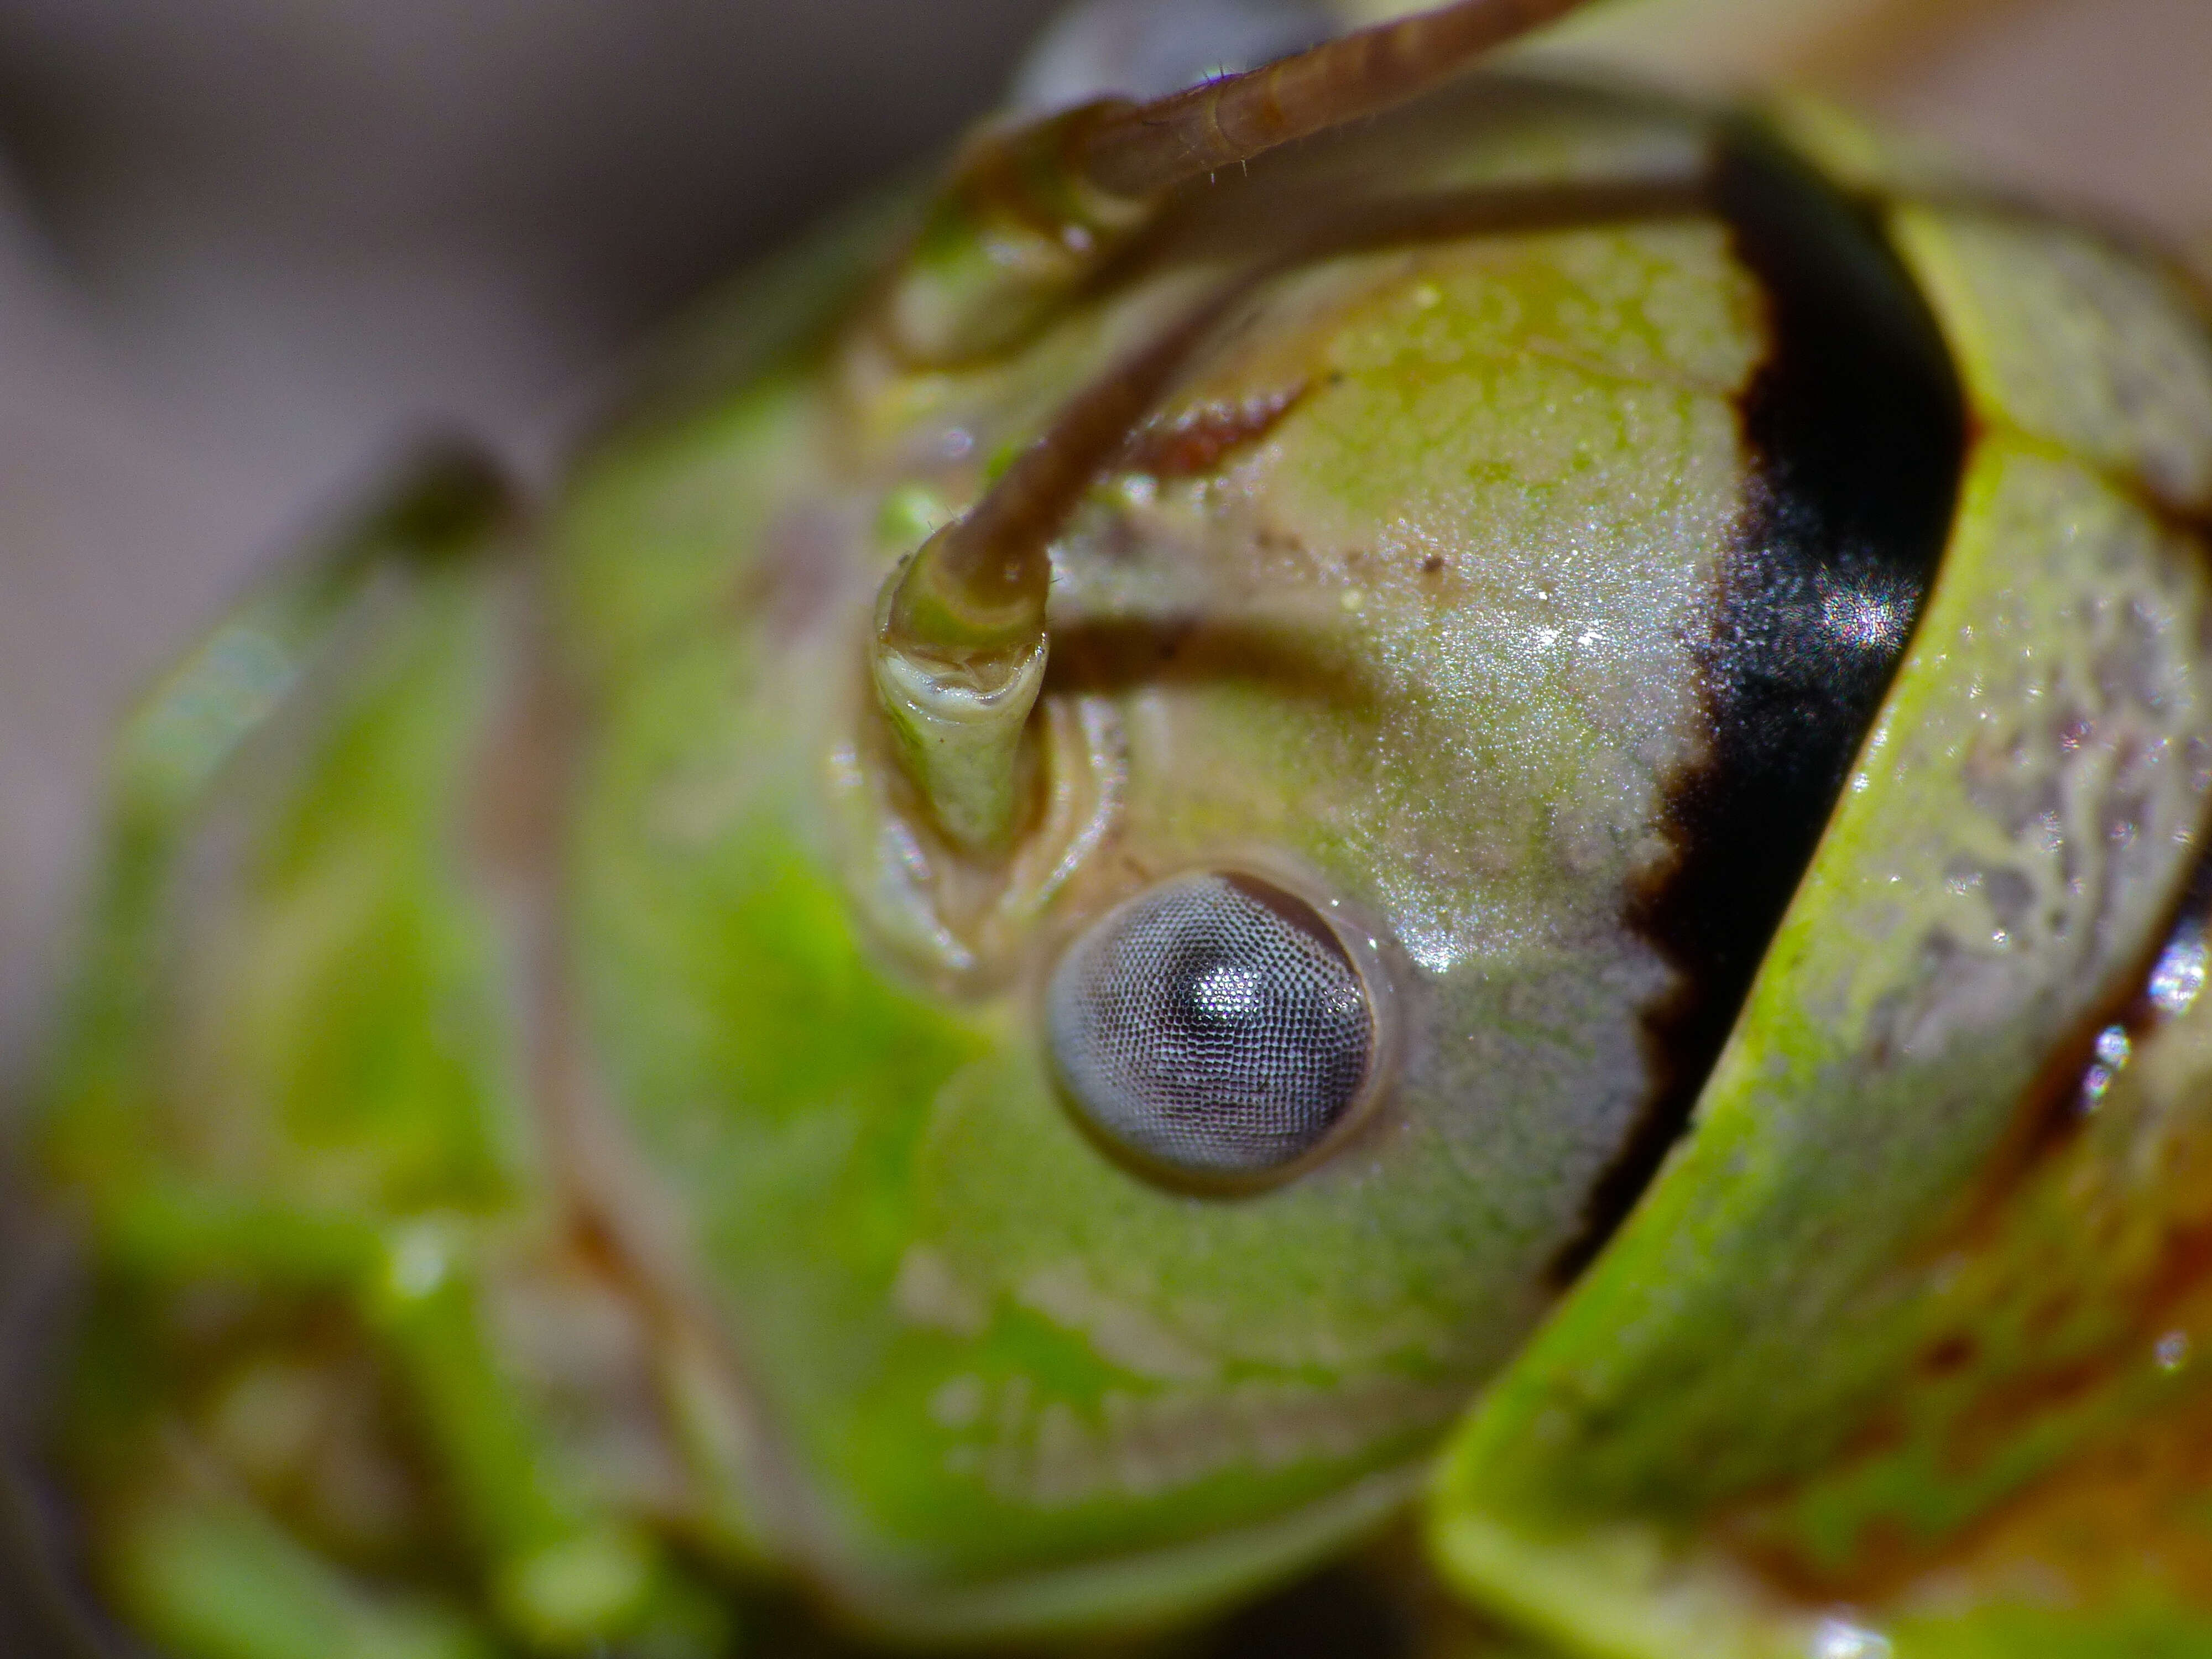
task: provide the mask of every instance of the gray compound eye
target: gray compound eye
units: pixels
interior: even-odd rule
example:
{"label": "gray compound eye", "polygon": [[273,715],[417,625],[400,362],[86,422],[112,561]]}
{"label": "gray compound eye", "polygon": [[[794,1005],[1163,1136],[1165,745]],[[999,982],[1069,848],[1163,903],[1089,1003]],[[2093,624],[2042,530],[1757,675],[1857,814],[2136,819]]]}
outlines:
{"label": "gray compound eye", "polygon": [[1048,1021],[1052,1053],[1077,1113],[1097,1135],[1148,1165],[1207,1182],[1246,1182],[1295,1162],[1325,1139],[1361,1097],[1376,1059],[1376,1018],[1364,978],[1329,925],[1304,901],[1248,875],[1206,872],[1170,879],[1111,910],[1065,954],[1049,986]]}

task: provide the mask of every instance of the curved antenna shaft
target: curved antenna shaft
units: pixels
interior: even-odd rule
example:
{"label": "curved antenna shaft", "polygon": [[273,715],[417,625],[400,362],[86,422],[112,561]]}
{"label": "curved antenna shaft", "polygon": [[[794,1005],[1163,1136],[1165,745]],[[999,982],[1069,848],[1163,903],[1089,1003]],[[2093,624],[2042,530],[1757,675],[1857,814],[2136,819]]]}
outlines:
{"label": "curved antenna shaft", "polygon": [[1584,4],[1589,0],[1460,0],[1456,4],[1355,33],[1244,74],[1229,76],[1144,105],[1109,100],[979,139],[937,201],[883,302],[887,340],[907,365],[931,368],[978,360],[1015,348],[1045,324],[1092,273],[1147,224],[1178,185],[1254,158],[1287,141],[1376,113],[1450,79],[1489,51]]}
{"label": "curved antenna shaft", "polygon": [[881,591],[871,661],[872,680],[904,767],[926,799],[940,830],[964,851],[984,854],[1002,847],[1017,819],[1016,753],[1048,659],[1046,605],[1051,571],[1049,544],[1101,466],[1152,405],[1194,346],[1248,287],[1249,278],[1227,282],[1139,352],[1085,388],[965,514],[940,529],[890,575]]}
{"label": "curved antenna shaft", "polygon": [[1492,50],[1580,7],[1587,0],[1458,0],[1458,3],[1358,31],[1248,72],[1199,85],[1151,102],[1115,111],[1084,137],[1074,161],[1086,183],[1110,196],[1135,199],[1156,196],[1192,179],[1251,160],[1284,143],[1389,109],[1447,80]]}

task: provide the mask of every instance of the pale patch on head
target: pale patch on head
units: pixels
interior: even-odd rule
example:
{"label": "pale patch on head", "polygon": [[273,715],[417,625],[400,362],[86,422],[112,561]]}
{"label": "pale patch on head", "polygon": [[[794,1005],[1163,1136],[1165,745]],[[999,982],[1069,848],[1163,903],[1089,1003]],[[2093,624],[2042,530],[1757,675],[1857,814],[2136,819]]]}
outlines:
{"label": "pale patch on head", "polygon": [[962,1374],[945,1382],[932,1396],[928,1407],[931,1419],[941,1426],[956,1431],[972,1426],[980,1419],[989,1400],[984,1381],[973,1374]]}
{"label": "pale patch on head", "polygon": [[902,1258],[891,1291],[893,1306],[901,1318],[909,1324],[965,1338],[979,1336],[989,1323],[989,1307],[983,1295],[960,1279],[949,1262],[938,1252],[918,1244],[908,1249]]}
{"label": "pale patch on head", "polygon": [[1439,869],[1406,873],[1388,884],[1385,895],[1390,929],[1401,947],[1418,967],[1431,975],[1444,976],[1463,961],[1504,953],[1526,929],[1526,920],[1473,884],[1455,891],[1449,882],[1464,872],[1448,865]]}
{"label": "pale patch on head", "polygon": [[1102,1359],[1134,1375],[1161,1382],[1206,1382],[1217,1378],[1219,1363],[1148,1311],[1098,1291],[1079,1262],[1069,1261],[1041,1268],[1026,1277],[1016,1292],[1016,1300],[1058,1325],[1082,1334]]}

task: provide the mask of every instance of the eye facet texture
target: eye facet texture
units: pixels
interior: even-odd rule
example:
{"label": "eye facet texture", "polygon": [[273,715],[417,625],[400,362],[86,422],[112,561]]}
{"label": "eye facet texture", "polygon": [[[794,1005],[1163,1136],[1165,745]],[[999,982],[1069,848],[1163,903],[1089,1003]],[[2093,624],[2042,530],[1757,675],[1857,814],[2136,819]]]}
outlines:
{"label": "eye facet texture", "polygon": [[1048,1018],[1053,1055],[1077,1110],[1097,1134],[1152,1164],[1196,1177],[1233,1180],[1258,1176],[1297,1160],[1323,1139],[1359,1097],[1376,1051],[1375,1018],[1361,975],[1327,923],[1304,902],[1249,877],[1206,872],[1170,879],[1115,908],[1066,952],[1050,985]]}

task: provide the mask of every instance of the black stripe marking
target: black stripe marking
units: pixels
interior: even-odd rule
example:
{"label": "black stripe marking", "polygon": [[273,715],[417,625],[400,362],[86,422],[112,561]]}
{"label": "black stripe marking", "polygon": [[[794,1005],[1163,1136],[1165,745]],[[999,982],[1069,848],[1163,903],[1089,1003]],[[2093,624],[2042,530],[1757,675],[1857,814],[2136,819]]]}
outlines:
{"label": "black stripe marking", "polygon": [[1917,621],[1948,537],[1966,441],[1964,403],[1946,348],[1923,301],[1869,217],[1763,133],[1737,127],[1723,136],[1714,176],[1714,200],[1731,226],[1738,256],[1761,280],[1770,307],[1771,354],[1744,398],[1741,418],[1756,468],[1753,505],[1723,568],[1712,634],[1700,653],[1716,743],[1705,763],[1674,781],[1668,811],[1680,856],[1662,881],[1637,902],[1631,920],[1683,973],[1682,990],[1646,1026],[1662,1083],[1621,1153],[1593,1191],[1583,1232],[1556,1263],[1562,1279],[1589,1263],[1626,1214],[1682,1130],[1820,836]]}

